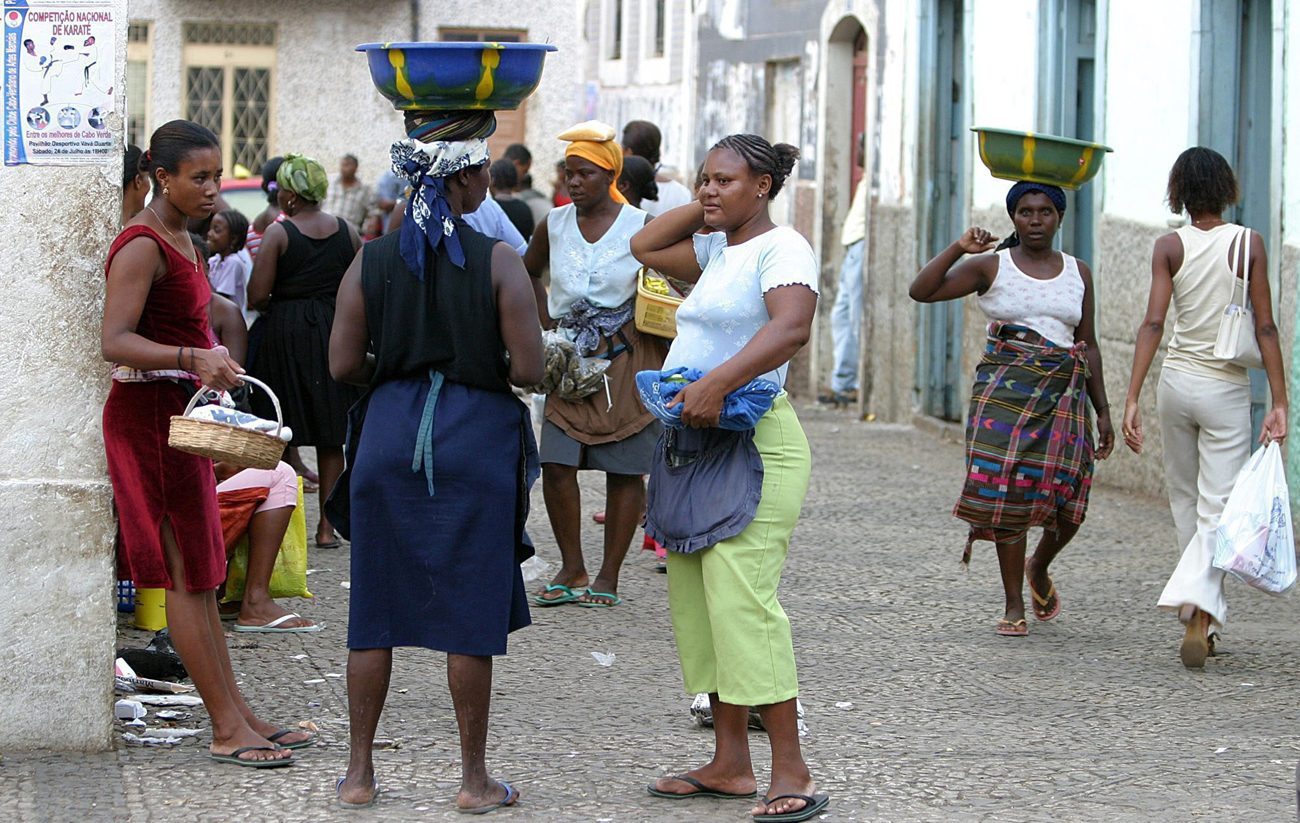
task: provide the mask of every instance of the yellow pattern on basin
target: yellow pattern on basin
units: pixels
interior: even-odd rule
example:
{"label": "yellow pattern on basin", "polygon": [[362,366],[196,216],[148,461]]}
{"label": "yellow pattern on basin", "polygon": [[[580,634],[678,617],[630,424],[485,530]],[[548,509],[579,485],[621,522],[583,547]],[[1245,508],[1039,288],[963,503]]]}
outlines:
{"label": "yellow pattern on basin", "polygon": [[387,52],[390,64],[393,66],[395,74],[395,84],[398,91],[407,98],[411,98],[415,96],[407,76],[405,56],[401,49],[392,49]]}
{"label": "yellow pattern on basin", "polygon": [[482,53],[483,72],[475,92],[476,101],[483,101],[492,95],[494,88],[493,71],[500,65],[500,51],[494,48],[486,48]]}

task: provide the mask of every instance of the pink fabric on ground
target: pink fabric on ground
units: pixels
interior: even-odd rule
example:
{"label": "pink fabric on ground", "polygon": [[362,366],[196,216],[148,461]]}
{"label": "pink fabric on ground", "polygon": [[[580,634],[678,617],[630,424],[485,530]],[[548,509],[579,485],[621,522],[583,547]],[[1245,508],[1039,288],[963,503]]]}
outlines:
{"label": "pink fabric on ground", "polygon": [[256,512],[296,507],[298,494],[297,477],[294,469],[281,461],[276,468],[271,470],[245,469],[219,484],[216,489],[218,493],[226,491],[249,488],[268,488],[268,497],[257,507]]}

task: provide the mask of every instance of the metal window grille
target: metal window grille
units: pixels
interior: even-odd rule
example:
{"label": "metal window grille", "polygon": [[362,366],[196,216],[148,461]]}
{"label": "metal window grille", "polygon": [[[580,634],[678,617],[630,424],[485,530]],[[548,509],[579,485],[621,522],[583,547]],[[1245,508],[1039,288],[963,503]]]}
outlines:
{"label": "metal window grille", "polygon": [[274,46],[276,42],[276,28],[274,24],[268,24],[210,21],[191,21],[185,23],[183,29],[184,42],[195,44],[249,45],[253,46]]}
{"label": "metal window grille", "polygon": [[147,23],[138,22],[128,24],[128,37],[127,39],[129,43],[149,43],[150,25]]}
{"label": "metal window grille", "polygon": [[234,121],[232,125],[232,161],[251,169],[259,169],[267,158],[269,138],[271,72],[268,68],[234,68],[233,87]]}

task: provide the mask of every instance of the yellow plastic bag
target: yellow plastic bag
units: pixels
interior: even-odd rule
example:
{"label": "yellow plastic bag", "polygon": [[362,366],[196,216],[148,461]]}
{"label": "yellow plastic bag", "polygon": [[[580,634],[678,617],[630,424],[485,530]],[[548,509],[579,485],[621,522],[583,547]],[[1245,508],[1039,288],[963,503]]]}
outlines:
{"label": "yellow plastic bag", "polygon": [[[279,551],[269,584],[269,593],[272,598],[292,597],[313,598],[307,587],[306,573],[307,567],[307,537],[302,480],[299,476],[297,503]],[[239,541],[229,562],[223,602],[241,601],[246,583],[248,560],[248,539],[247,535]]]}

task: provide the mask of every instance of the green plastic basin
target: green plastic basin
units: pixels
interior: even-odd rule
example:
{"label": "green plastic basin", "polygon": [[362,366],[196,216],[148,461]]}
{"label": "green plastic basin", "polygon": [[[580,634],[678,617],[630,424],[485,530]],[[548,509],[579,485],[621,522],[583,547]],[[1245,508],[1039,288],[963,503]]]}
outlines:
{"label": "green plastic basin", "polygon": [[1104,155],[1113,150],[1105,145],[1051,135],[1002,129],[976,127],[971,130],[978,135],[979,152],[981,160],[994,177],[1007,180],[1037,182],[1074,190],[1093,179],[1100,169]]}

